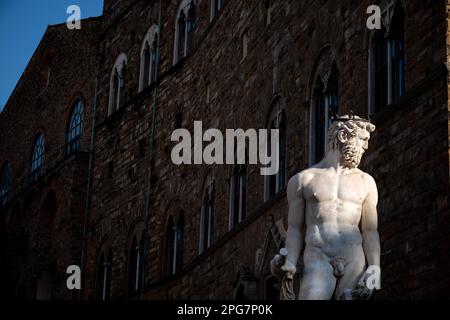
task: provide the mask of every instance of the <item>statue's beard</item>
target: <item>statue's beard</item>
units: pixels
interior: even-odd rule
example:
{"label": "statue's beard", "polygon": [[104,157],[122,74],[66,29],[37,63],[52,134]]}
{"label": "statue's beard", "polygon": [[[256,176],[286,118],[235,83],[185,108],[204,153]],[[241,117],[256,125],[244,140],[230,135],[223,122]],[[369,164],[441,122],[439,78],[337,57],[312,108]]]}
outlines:
{"label": "statue's beard", "polygon": [[341,163],[344,167],[353,168],[357,168],[359,165],[361,161],[362,157],[364,153],[364,149],[356,147],[354,143],[350,142],[347,142],[341,146]]}

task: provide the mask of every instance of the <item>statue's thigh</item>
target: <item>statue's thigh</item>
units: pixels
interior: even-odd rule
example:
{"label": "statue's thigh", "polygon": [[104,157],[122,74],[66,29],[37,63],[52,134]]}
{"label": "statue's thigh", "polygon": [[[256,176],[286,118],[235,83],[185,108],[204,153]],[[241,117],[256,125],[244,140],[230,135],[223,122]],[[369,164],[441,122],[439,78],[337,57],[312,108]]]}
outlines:
{"label": "statue's thigh", "polygon": [[350,263],[346,265],[344,274],[338,281],[335,294],[335,299],[337,300],[341,299],[342,295],[344,294],[345,290],[354,290],[363,274],[365,269],[366,264],[364,255],[355,254],[355,259]]}
{"label": "statue's thigh", "polygon": [[301,283],[299,296],[299,300],[330,300],[333,296],[335,290],[336,284],[336,279],[333,274],[333,269],[329,262],[324,260],[319,260],[312,263],[305,264],[303,275]]}

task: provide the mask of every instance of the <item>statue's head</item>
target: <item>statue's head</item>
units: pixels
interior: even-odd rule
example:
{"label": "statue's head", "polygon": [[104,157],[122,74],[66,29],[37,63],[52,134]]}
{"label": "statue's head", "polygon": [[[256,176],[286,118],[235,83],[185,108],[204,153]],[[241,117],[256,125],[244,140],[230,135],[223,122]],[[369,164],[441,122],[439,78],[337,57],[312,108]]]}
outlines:
{"label": "statue's head", "polygon": [[338,149],[341,154],[341,164],[349,168],[355,168],[359,166],[363,155],[368,147],[368,142],[370,138],[370,134],[375,131],[375,126],[368,121],[356,116],[344,116],[333,122],[328,133],[328,150]]}

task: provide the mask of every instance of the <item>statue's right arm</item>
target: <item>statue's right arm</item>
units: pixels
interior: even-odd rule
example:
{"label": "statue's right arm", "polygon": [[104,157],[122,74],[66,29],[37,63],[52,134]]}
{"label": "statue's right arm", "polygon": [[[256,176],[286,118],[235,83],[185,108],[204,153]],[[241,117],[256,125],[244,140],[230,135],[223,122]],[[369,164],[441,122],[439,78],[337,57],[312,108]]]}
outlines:
{"label": "statue's right arm", "polygon": [[[286,238],[286,247],[288,251],[287,259],[292,268],[296,266],[301,252],[303,250],[304,240],[303,229],[305,213],[305,204],[302,193],[302,174],[300,173],[291,178],[288,184],[287,191],[287,198],[289,207],[288,218],[288,228]],[[284,270],[288,272],[292,270]],[[286,265],[285,267],[289,269]]]}

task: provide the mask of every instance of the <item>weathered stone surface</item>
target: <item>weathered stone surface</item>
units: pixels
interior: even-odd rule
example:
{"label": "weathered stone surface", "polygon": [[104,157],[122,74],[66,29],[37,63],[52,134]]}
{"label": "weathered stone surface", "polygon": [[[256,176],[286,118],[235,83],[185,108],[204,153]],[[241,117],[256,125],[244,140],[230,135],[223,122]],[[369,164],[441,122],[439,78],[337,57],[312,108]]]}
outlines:
{"label": "weathered stone surface", "polygon": [[[255,270],[256,254],[267,234],[267,218],[272,214],[276,222],[286,215],[287,204],[283,193],[267,203],[263,203],[263,180],[257,167],[249,167],[246,221],[235,230],[228,232],[230,166],[173,166],[170,160],[170,136],[175,127],[191,128],[194,120],[202,120],[207,127],[226,128],[265,128],[273,97],[278,95],[285,101],[288,124],[288,177],[308,167],[308,140],[311,80],[324,47],[331,44],[338,66],[341,113],[367,114],[367,56],[369,33],[365,28],[367,1],[273,0],[269,26],[264,1],[227,0],[221,13],[210,24],[207,0],[197,0],[198,23],[193,54],[177,65],[172,66],[175,16],[181,1],[162,1],[161,74],[156,100],[157,112],[152,178],[153,182],[149,222],[148,260],[146,266],[145,298],[233,298],[242,284],[254,297],[265,298],[270,257],[279,249],[271,240],[262,254],[265,268]],[[89,146],[95,85],[96,63],[99,62],[99,78],[86,261],[84,299],[98,297],[96,283],[99,252],[109,242],[114,252],[111,294],[113,299],[127,296],[127,273],[130,241],[134,226],[144,217],[149,171],[149,146],[153,92],[151,88],[138,95],[141,42],[150,26],[158,21],[158,1],[120,1],[109,11],[112,1],[105,1],[104,17],[84,23],[82,31],[71,33],[62,26],[50,28],[0,117],[0,164],[9,159],[13,166],[14,200],[7,209],[6,217],[14,216],[14,203],[20,203],[24,233],[30,236],[23,260],[6,255],[13,265],[23,265],[23,281],[29,285],[20,295],[35,297],[37,259],[33,253],[40,208],[49,191],[55,191],[58,205],[57,220],[61,228],[52,239],[58,258],[55,297],[70,298],[71,294],[63,288],[66,265],[80,262],[82,224],[84,218],[88,157],[84,154],[62,163],[59,172],[33,187],[34,193],[16,193],[27,176],[33,139],[40,127],[46,132],[47,157],[57,145],[63,145],[69,110],[77,91],[85,98],[86,111],[84,147]],[[382,252],[383,287],[376,297],[381,299],[445,297],[449,295],[449,200],[450,132],[447,73],[442,65],[449,60],[448,1],[406,1],[406,95],[372,119],[378,128],[363,162],[363,170],[374,176],[380,193],[379,211]],[[183,271],[175,277],[165,278],[165,231],[169,212],[175,199],[181,203],[186,219]],[[202,256],[198,256],[201,197],[208,168],[213,170],[215,181],[215,245]],[[126,105],[107,119],[110,74],[117,56],[122,52],[127,54]],[[249,39],[248,56],[241,60],[241,36],[245,30]],[[46,75],[50,64],[52,68],[49,89],[37,100],[46,82]],[[139,143],[145,140],[145,154],[139,157]],[[209,82],[210,102],[205,99]],[[100,49],[97,61],[96,39]],[[11,238],[7,244],[20,244]],[[241,265],[250,275],[240,271]]]}

